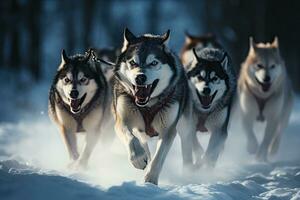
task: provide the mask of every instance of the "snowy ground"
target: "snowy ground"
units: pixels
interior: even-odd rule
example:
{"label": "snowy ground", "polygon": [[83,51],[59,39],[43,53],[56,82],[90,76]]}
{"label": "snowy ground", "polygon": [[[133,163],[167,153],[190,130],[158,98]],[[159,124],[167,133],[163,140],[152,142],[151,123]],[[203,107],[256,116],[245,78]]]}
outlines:
{"label": "snowy ground", "polygon": [[[32,88],[26,97],[29,102],[24,100],[25,96],[10,102],[7,98],[0,108],[3,120],[6,116],[14,121],[0,120],[0,199],[115,199],[240,199],[300,199],[300,156],[299,152],[300,138],[300,98],[297,98],[290,124],[284,135],[278,155],[268,164],[256,163],[253,157],[248,155],[245,151],[245,138],[236,120],[231,127],[225,150],[215,169],[211,171],[203,169],[192,177],[184,177],[181,173],[181,156],[178,136],[168,156],[159,181],[159,186],[142,183],[144,172],[133,168],[127,160],[126,152],[122,144],[116,139],[113,146],[109,149],[103,149],[99,144],[92,156],[89,168],[86,172],[69,171],[67,167],[68,158],[58,131],[48,118],[47,113],[47,98],[48,84],[41,84]],[[205,147],[207,143],[208,135],[200,135],[199,138]],[[14,94],[10,95],[1,90],[1,97],[5,93],[8,98],[14,98]],[[255,129],[260,130],[264,125],[260,125]],[[26,104],[27,110],[22,109]]]}

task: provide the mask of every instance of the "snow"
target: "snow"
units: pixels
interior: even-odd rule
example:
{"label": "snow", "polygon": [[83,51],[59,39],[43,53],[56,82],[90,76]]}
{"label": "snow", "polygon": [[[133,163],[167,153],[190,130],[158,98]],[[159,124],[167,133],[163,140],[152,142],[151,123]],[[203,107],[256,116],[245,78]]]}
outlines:
{"label": "snow", "polygon": [[[56,127],[52,124],[47,115],[47,96],[49,83],[45,82],[34,86],[30,89],[25,89],[26,97],[13,98],[15,94],[9,94],[10,90],[15,91],[15,85],[8,85],[0,94],[6,94],[7,99],[3,100],[0,112],[6,114],[1,117],[0,126],[0,199],[52,199],[143,199],[207,199],[211,200],[218,199],[226,200],[237,199],[300,199],[300,157],[299,153],[300,135],[300,98],[297,97],[291,118],[290,124],[283,137],[278,155],[272,159],[270,163],[257,163],[254,158],[246,153],[245,146],[245,138],[239,123],[235,123],[231,126],[225,150],[218,162],[215,170],[201,169],[195,174],[181,175],[181,155],[179,138],[177,136],[169,153],[160,177],[158,186],[143,183],[144,171],[133,168],[128,161],[125,149],[121,142],[116,138],[112,147],[108,148],[99,143],[90,160],[89,167],[86,171],[72,171],[67,168],[68,160],[67,154],[62,141]],[[202,134],[199,138],[203,146],[207,145],[208,135]],[[258,124],[257,130],[263,128],[265,124]],[[156,141],[151,141],[151,147],[152,151]],[[261,133],[257,135],[261,138]]]}

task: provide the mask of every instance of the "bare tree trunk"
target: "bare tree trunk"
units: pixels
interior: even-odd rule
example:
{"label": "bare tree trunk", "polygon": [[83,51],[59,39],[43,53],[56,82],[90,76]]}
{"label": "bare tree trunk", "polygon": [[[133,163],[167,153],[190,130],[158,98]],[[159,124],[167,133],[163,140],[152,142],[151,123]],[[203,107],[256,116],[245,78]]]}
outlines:
{"label": "bare tree trunk", "polygon": [[83,47],[86,49],[92,46],[91,34],[92,32],[92,25],[94,16],[95,0],[83,0],[84,5],[83,16]]}
{"label": "bare tree trunk", "polygon": [[28,5],[28,28],[30,37],[29,52],[29,56],[30,60],[29,61],[29,69],[32,74],[35,81],[39,80],[41,77],[41,68],[40,70],[41,62],[41,47],[40,49],[41,39],[40,21],[41,9],[41,1],[37,0],[29,0]]}
{"label": "bare tree trunk", "polygon": [[159,3],[161,2],[157,1],[151,1],[150,4],[150,6],[147,12],[148,24],[148,32],[151,33],[158,34],[157,32],[158,20],[156,19],[159,19]]}
{"label": "bare tree trunk", "polygon": [[[101,1],[100,2],[99,8],[100,16],[100,21],[104,28],[104,32],[105,30],[107,34],[110,39],[111,43],[114,47],[118,47],[120,44],[122,40],[122,34],[124,29],[123,25],[126,24],[124,25],[128,24],[128,22],[130,18],[130,14],[128,11],[127,14],[122,17],[122,21],[120,21],[116,22],[114,19],[114,15],[112,11],[113,0],[109,1],[103,0]],[[109,18],[109,22],[108,20]]]}
{"label": "bare tree trunk", "polygon": [[8,58],[8,63],[11,68],[16,70],[20,68],[21,59],[20,54],[20,38],[18,26],[18,19],[20,19],[19,15],[21,11],[20,6],[17,0],[12,0],[10,3],[10,17],[11,21],[9,22],[11,26],[10,33],[11,37],[10,39],[11,43],[11,47]]}

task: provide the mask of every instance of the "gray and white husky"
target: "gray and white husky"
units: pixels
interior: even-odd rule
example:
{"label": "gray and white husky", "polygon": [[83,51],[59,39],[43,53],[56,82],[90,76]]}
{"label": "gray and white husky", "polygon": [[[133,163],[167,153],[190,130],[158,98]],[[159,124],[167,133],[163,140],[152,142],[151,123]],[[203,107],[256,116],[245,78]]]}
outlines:
{"label": "gray and white husky", "polygon": [[197,53],[198,52],[205,48],[209,47],[212,48],[222,48],[221,44],[218,42],[216,37],[214,34],[208,33],[203,35],[197,36],[189,34],[191,33],[185,32],[185,42],[182,48],[181,52],[181,56],[180,56],[183,66],[186,68],[190,66],[194,58],[193,49],[195,49]]}
{"label": "gray and white husky", "polygon": [[[252,38],[250,38],[250,49],[246,59],[242,66],[238,83],[239,104],[241,111],[241,117],[244,130],[247,136],[248,142],[247,148],[249,153],[256,154],[257,159],[263,161],[267,161],[268,155],[271,155],[277,152],[279,145],[282,133],[288,124],[293,102],[292,88],[287,74],[284,62],[280,54],[277,36],[272,43],[263,43],[255,44]],[[259,145],[253,131],[253,124],[258,121],[266,121],[266,126],[265,133],[261,144]]]}
{"label": "gray and white husky", "polygon": [[[49,115],[58,127],[62,135],[71,160],[75,167],[83,168],[86,167],[89,158],[95,146],[100,135],[107,136],[110,132],[107,131],[107,126],[111,125],[112,114],[110,110],[111,98],[109,86],[101,70],[99,63],[94,60],[91,51],[89,51],[84,55],[80,54],[68,57],[63,49],[61,56],[61,63],[58,68],[51,87],[49,95]],[[77,138],[78,132],[85,132],[85,145],[81,154],[79,154],[77,146]]]}
{"label": "gray and white husky", "polygon": [[[116,121],[115,128],[118,135],[124,143],[128,151],[129,160],[135,168],[144,169],[147,167],[145,182],[149,182],[157,184],[159,175],[168,152],[176,135],[178,120],[187,127],[189,122],[187,113],[191,113],[191,105],[188,95],[188,87],[186,77],[182,66],[176,55],[169,50],[167,46],[170,30],[163,35],[156,35],[146,34],[138,37],[133,34],[127,29],[124,30],[124,44],[116,65],[115,70],[113,89],[113,108]],[[152,159],[149,151],[147,142],[149,138],[157,136],[158,140],[155,153]]]}
{"label": "gray and white husky", "polygon": [[[194,144],[194,148],[188,151],[194,151],[196,159],[196,165],[200,165],[204,164],[209,167],[213,167],[215,164],[224,145],[227,135],[228,124],[230,119],[232,105],[236,91],[236,75],[229,56],[224,50],[213,48],[205,48],[196,53],[196,49],[193,49],[194,58],[192,63],[187,72],[190,87],[192,91],[194,103],[193,115],[189,131],[193,133],[193,136],[189,137],[194,141],[188,143]],[[196,134],[197,131],[204,132],[210,132],[211,136],[210,137],[209,143],[203,158],[200,157],[203,152],[202,148],[197,139]],[[190,156],[189,152],[186,156]]]}

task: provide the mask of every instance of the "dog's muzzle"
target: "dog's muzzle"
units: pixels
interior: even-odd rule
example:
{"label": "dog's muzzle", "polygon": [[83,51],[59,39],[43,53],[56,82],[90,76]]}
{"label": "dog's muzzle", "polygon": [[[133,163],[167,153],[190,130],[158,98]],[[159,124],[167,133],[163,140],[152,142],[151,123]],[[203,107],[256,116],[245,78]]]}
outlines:
{"label": "dog's muzzle", "polygon": [[263,82],[260,81],[255,77],[256,80],[261,87],[263,91],[264,92],[270,91],[269,90],[271,86],[271,81],[270,80]]}
{"label": "dog's muzzle", "polygon": [[198,90],[197,92],[196,92],[201,104],[204,109],[209,109],[217,93],[217,91],[214,92],[213,95],[203,95],[199,94]]}
{"label": "dog's muzzle", "polygon": [[81,98],[75,99],[69,99],[70,103],[69,106],[70,104],[70,108],[71,112],[75,114],[80,112],[82,103],[83,103],[85,99],[87,94],[85,93]]}
{"label": "dog's muzzle", "polygon": [[147,105],[150,99],[150,97],[153,92],[159,81],[157,78],[152,84],[144,85],[132,85],[133,87],[134,92],[133,97],[134,95],[136,105],[143,107]]}

